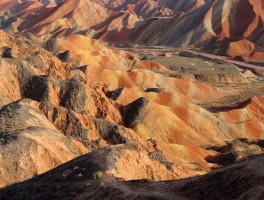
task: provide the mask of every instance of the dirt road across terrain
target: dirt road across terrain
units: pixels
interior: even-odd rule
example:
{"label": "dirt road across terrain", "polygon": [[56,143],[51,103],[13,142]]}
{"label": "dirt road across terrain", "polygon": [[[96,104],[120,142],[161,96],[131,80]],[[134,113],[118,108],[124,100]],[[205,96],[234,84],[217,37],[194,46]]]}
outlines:
{"label": "dirt road across terrain", "polygon": [[226,62],[234,64],[240,67],[247,68],[247,69],[251,69],[264,70],[264,67],[257,65],[252,64],[244,62],[231,59],[224,56],[210,54],[205,52],[199,51],[194,51],[194,52],[199,54],[200,55],[213,59],[215,59]]}

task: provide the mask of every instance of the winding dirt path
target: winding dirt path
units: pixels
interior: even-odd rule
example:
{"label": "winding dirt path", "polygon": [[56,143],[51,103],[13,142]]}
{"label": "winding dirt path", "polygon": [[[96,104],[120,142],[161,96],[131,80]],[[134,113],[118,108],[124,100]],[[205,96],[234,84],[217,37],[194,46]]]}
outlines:
{"label": "winding dirt path", "polygon": [[244,62],[231,59],[224,56],[210,54],[208,53],[196,50],[194,50],[192,51],[200,55],[213,59],[217,59],[217,60],[226,62],[234,64],[239,66],[242,67],[250,69],[264,70],[264,67],[257,65],[252,64]]}

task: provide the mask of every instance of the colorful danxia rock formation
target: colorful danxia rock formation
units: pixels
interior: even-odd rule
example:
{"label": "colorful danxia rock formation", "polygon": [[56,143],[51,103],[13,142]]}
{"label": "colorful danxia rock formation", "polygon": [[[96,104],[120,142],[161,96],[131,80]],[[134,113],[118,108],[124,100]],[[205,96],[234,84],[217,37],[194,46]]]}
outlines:
{"label": "colorful danxia rock formation", "polygon": [[163,45],[175,47],[193,47],[202,48],[210,52],[230,56],[237,59],[250,60],[260,60],[264,58],[264,36],[262,27],[264,22],[263,0],[241,0],[237,1],[223,0],[168,0],[164,1],[144,0],[126,0],[122,1],[118,0],[113,1],[107,0],[83,0],[39,1],[35,0],[23,1],[12,0],[1,3],[0,8],[2,10],[1,23],[1,27],[12,33],[19,33],[27,31],[34,33],[44,39],[52,37],[65,36],[75,33],[81,33],[96,39],[101,39],[113,44],[129,44],[134,43],[152,45]]}
{"label": "colorful danxia rock formation", "polygon": [[0,181],[0,199],[166,199],[263,199],[263,191],[264,105],[264,38],[264,0],[138,0],[2,0],[0,4]]}

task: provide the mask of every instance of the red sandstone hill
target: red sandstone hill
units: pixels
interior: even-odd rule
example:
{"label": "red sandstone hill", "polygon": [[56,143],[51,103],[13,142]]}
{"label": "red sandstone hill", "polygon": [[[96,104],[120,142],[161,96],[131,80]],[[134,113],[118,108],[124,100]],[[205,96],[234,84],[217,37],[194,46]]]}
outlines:
{"label": "red sandstone hill", "polygon": [[131,0],[121,1],[77,0],[51,1],[42,1],[31,0],[27,1],[13,1],[3,2],[0,6],[1,10],[9,10],[2,22],[2,27],[14,33],[19,32],[29,31],[45,39],[58,36],[67,35],[74,33],[80,33],[112,43],[135,43],[151,45],[161,45],[177,47],[199,47],[212,52],[241,58],[247,60],[256,60],[263,59],[264,55],[263,51],[264,45],[263,30],[264,16],[263,6],[264,2],[261,0],[241,0],[237,1],[221,0],[195,1],[191,0],[185,1],[178,0],[164,1],[145,0],[137,1]]}
{"label": "red sandstone hill", "polygon": [[[151,45],[162,45],[178,47],[186,46],[199,47],[209,50],[213,50],[217,53],[226,54],[232,56],[237,56],[236,49],[243,49],[243,54],[239,54],[246,59],[263,59],[264,38],[263,26],[264,20],[263,1],[249,0],[242,0],[236,1],[223,0],[219,1],[209,1],[191,12],[180,17],[173,17],[169,19],[165,18],[150,19],[138,24],[134,29],[130,29],[122,28],[118,33],[114,32],[110,32],[104,35],[103,39],[110,42],[121,42],[119,41]],[[234,45],[234,41],[239,42],[241,45]],[[251,42],[254,47],[250,47],[247,43]],[[222,49],[218,49],[220,45]]]}
{"label": "red sandstone hill", "polygon": [[[95,168],[95,173],[104,174],[114,179],[128,180],[141,179],[148,179],[156,181],[185,178],[205,174],[216,168],[232,164],[251,155],[262,153],[263,123],[263,86],[261,76],[251,73],[244,73],[233,66],[220,64],[214,61],[201,61],[198,66],[216,66],[210,73],[190,74],[167,68],[160,64],[147,60],[143,61],[135,54],[129,52],[109,49],[97,41],[78,34],[58,38],[44,43],[29,35],[13,37],[1,31],[0,41],[3,46],[0,61],[1,70],[0,99],[0,171],[1,175],[0,184],[3,188],[7,185],[25,180],[52,169],[77,157],[89,153],[100,154],[104,168]],[[90,161],[97,167],[96,158],[92,156]],[[227,68],[228,72],[218,70],[217,66]],[[12,55],[10,55],[6,47],[11,47]],[[240,87],[243,82],[245,89]],[[210,108],[216,110],[211,113]],[[249,92],[246,88],[252,88],[254,86]]]}

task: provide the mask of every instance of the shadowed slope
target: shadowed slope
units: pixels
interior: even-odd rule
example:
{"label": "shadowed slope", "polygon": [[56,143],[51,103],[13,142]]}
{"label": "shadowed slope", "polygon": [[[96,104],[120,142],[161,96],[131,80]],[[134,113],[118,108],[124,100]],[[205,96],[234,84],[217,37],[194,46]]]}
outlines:
{"label": "shadowed slope", "polygon": [[[70,199],[74,198],[79,199],[138,199],[158,199],[167,200],[176,198],[181,200],[188,199],[200,200],[205,199],[212,200],[216,199],[223,200],[239,199],[252,200],[257,200],[262,199],[264,193],[263,188],[263,179],[264,181],[262,166],[264,161],[262,155],[253,157],[228,167],[220,169],[206,175],[185,180],[157,182],[139,181],[124,182],[110,181],[104,174],[98,173],[100,181],[95,174],[92,179],[86,172],[83,176],[72,176],[78,173],[79,168],[85,167],[84,173],[88,166],[92,169],[104,169],[105,163],[100,161],[101,155],[96,152],[66,164],[43,175],[22,183],[14,185],[0,191],[2,199],[8,198],[11,199],[33,199],[37,197],[44,199],[54,199],[58,198]],[[92,156],[97,156],[98,165],[87,164]],[[73,166],[79,167],[75,170]]]}

